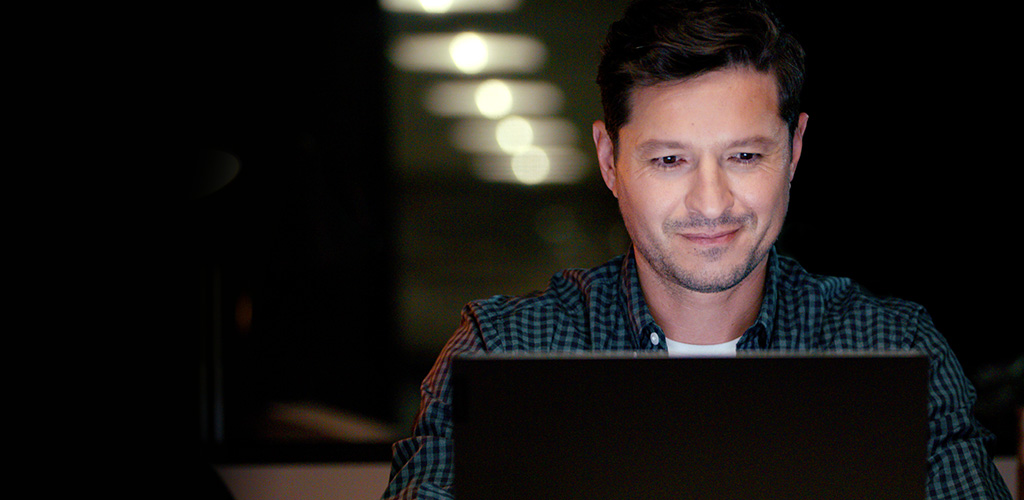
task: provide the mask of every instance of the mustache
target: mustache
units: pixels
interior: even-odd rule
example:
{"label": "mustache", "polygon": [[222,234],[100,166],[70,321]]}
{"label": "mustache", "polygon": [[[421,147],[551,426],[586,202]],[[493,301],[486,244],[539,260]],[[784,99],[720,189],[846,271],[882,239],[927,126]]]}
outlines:
{"label": "mustache", "polygon": [[754,215],[749,213],[737,215],[726,213],[714,218],[708,218],[699,213],[695,213],[688,216],[684,219],[673,219],[665,221],[662,228],[667,232],[675,232],[685,230],[743,226],[750,224],[754,220]]}

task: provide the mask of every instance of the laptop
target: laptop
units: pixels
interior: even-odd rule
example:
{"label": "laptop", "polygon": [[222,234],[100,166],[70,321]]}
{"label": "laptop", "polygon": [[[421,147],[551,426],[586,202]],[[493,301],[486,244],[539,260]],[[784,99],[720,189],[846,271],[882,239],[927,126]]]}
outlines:
{"label": "laptop", "polygon": [[918,500],[925,499],[928,360],[922,354],[904,353],[758,354],[724,358],[678,358],[639,354],[512,354],[459,356],[453,362],[454,478],[458,500],[623,499],[829,499]]}

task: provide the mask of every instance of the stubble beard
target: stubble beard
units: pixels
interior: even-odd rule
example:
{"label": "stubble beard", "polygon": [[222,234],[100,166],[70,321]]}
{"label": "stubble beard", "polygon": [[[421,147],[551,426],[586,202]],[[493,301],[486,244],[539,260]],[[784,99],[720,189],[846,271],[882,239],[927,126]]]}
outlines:
{"label": "stubble beard", "polygon": [[[748,277],[768,255],[771,245],[763,246],[760,241],[754,243],[741,263],[729,269],[717,271],[711,269],[711,265],[721,261],[727,255],[728,247],[716,247],[695,250],[693,254],[699,262],[709,266],[701,266],[695,269],[686,269],[676,263],[671,252],[667,248],[634,235],[633,240],[636,250],[666,284],[673,285],[698,293],[717,293],[732,289]],[[701,216],[692,216],[682,221],[667,221],[662,228],[663,234],[676,235],[681,229],[734,227],[751,228],[755,226],[753,214],[734,216],[727,214],[715,219],[708,219]]]}

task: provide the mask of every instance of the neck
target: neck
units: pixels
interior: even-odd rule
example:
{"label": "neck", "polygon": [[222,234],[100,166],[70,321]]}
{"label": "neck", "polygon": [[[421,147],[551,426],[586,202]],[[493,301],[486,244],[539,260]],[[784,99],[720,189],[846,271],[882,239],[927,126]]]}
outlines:
{"label": "neck", "polygon": [[702,345],[721,344],[738,338],[757,320],[764,292],[764,285],[768,259],[764,259],[743,281],[728,290],[712,293],[703,293],[685,289],[674,283],[668,283],[638,258],[638,272],[645,299],[653,317],[668,338],[682,343]]}

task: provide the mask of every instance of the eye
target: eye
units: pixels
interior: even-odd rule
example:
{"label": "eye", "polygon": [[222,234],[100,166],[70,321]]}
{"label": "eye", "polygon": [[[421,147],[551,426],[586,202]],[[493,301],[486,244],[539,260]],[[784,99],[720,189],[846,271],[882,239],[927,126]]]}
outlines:
{"label": "eye", "polygon": [[757,153],[742,152],[740,153],[736,153],[731,157],[741,164],[749,164],[757,162],[761,157],[761,155]]}
{"label": "eye", "polygon": [[683,162],[683,160],[680,156],[674,155],[668,155],[653,159],[652,162],[655,166],[663,168],[669,168],[677,165]]}

